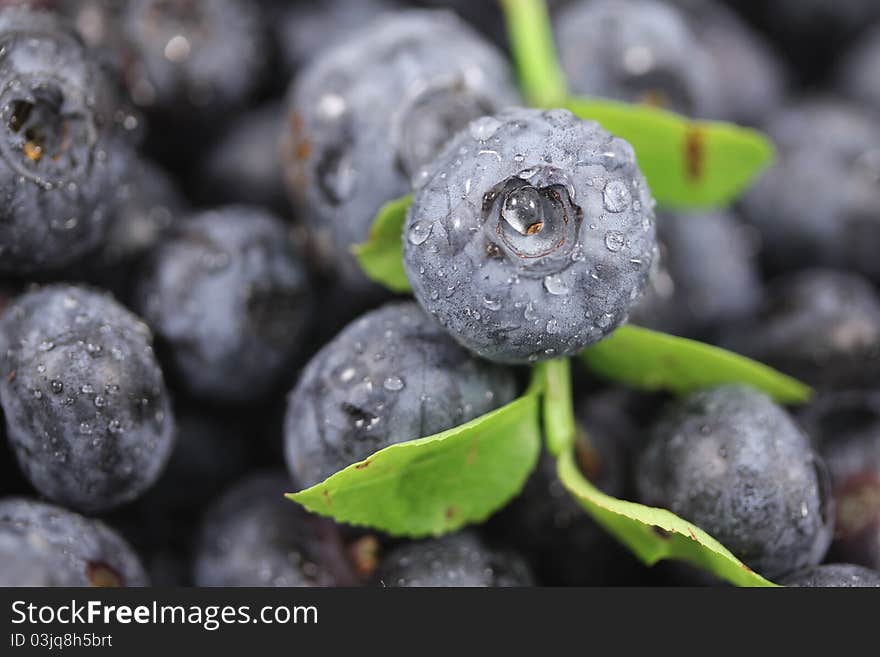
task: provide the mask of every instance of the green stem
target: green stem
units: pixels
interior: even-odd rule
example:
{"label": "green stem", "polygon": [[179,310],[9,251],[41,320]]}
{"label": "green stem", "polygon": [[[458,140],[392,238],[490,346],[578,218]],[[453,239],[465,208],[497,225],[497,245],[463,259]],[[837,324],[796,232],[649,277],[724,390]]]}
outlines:
{"label": "green stem", "polygon": [[524,95],[530,104],[540,107],[559,107],[567,97],[567,85],[558,61],[549,14],[544,0],[499,0],[504,11],[513,57],[517,67]]}
{"label": "green stem", "polygon": [[557,359],[545,362],[538,366],[544,381],[543,416],[545,438],[547,447],[551,454],[558,456],[566,450],[570,449],[574,443],[577,431],[573,405],[570,365],[569,359]]}

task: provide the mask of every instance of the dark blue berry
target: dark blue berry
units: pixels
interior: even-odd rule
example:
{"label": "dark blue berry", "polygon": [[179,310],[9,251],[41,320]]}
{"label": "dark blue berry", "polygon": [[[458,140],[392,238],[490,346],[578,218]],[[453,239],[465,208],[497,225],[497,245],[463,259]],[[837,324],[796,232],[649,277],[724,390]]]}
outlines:
{"label": "dark blue berry", "polygon": [[40,493],[63,505],[90,512],[105,510],[136,498],[158,479],[173,445],[173,421],[167,392],[151,346],[151,334],[144,323],[108,296],[84,288],[56,285],[25,293],[8,308],[0,320],[0,398],[5,416],[8,437],[24,473]]}
{"label": "dark blue berry", "polygon": [[692,394],[674,407],[657,425],[637,467],[637,486],[640,499],[646,504],[667,508],[710,533],[749,566],[770,579],[821,562],[830,542],[833,518],[827,475],[805,436],[788,414],[764,395],[746,387],[729,386]]}
{"label": "dark blue berry", "polygon": [[803,570],[784,578],[781,583],[786,586],[793,587],[880,587],[880,572],[852,564],[826,564]]}
{"label": "dark blue berry", "polygon": [[417,301],[461,343],[484,358],[499,362],[520,363],[571,355],[602,339],[623,322],[646,284],[656,250],[653,202],[630,144],[609,134],[596,123],[583,121],[564,110],[513,109],[476,120],[450,142],[420,181],[404,230],[404,265]]}
{"label": "dark blue berry", "polygon": [[354,321],[317,353],[305,368],[297,385],[289,396],[285,429],[286,455],[289,468],[298,486],[307,487],[393,443],[432,435],[476,418],[512,400],[516,392],[513,374],[507,369],[478,360],[456,343],[413,302],[386,305]]}
{"label": "dark blue berry", "polygon": [[137,556],[120,536],[100,521],[87,518],[55,506],[22,498],[0,498],[0,586],[62,586],[93,587],[144,586],[148,584],[147,577]]}
{"label": "dark blue berry", "polygon": [[263,396],[286,372],[303,341],[311,313],[312,293],[302,254],[289,229],[282,221],[257,207],[231,206],[195,215],[176,226],[174,233],[155,250],[137,279],[135,305],[166,346],[181,383],[192,393],[208,399],[246,402]]}

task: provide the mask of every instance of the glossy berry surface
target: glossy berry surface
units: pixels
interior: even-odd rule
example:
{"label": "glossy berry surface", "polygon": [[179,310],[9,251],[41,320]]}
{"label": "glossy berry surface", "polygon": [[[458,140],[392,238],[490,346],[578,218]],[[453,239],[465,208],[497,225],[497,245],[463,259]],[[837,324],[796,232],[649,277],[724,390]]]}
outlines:
{"label": "glossy berry surface", "polygon": [[286,458],[293,478],[301,488],[312,486],[339,470],[393,443],[432,435],[471,420],[511,401],[516,393],[514,376],[508,369],[479,360],[456,343],[413,302],[386,305],[354,321],[316,354],[303,371],[299,381],[289,396],[285,426]]}
{"label": "glossy berry surface", "polygon": [[164,467],[173,445],[173,418],[162,375],[152,349],[150,331],[142,321],[105,294],[74,286],[54,285],[28,292],[14,301],[0,319],[0,404],[4,410],[7,436],[25,475],[39,492],[57,503],[88,512],[102,511],[135,499],[154,483]]}
{"label": "glossy berry surface", "polygon": [[601,339],[623,323],[646,283],[656,251],[653,201],[628,143],[607,133],[596,123],[583,121],[563,110],[514,109],[476,121],[449,143],[419,183],[404,229],[404,265],[416,299],[455,339],[480,356],[497,362],[522,363],[572,355]]}

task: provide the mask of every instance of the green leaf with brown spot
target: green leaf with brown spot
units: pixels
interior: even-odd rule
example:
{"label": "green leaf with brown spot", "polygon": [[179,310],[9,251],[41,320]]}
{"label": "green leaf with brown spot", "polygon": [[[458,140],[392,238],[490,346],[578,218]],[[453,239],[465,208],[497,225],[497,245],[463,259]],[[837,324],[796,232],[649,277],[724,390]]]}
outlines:
{"label": "green leaf with brown spot", "polygon": [[682,394],[726,384],[747,384],[765,393],[778,402],[794,404],[807,402],[812,393],[811,388],[797,380],[758,362],[720,348],[692,340],[674,336],[631,325],[625,325],[603,340],[581,352],[580,358],[591,370],[608,379],[636,388],[653,391],[662,390]]}
{"label": "green leaf with brown spot", "polygon": [[287,497],[313,512],[350,524],[378,529],[397,536],[420,537],[455,531],[466,524],[482,522],[513,498],[521,489],[537,461],[541,443],[540,414],[541,386],[534,383],[523,396],[501,408],[460,426],[433,436],[392,445],[336,473],[321,483]]}
{"label": "green leaf with brown spot", "polygon": [[721,544],[702,529],[667,510],[647,506],[614,498],[603,493],[582,476],[576,462],[573,446],[560,454],[557,464],[558,475],[563,485],[594,520],[625,545],[644,562],[650,566],[663,559],[674,559],[686,561],[738,586],[767,587],[775,585],[750,569]]}
{"label": "green leaf with brown spot", "polygon": [[352,247],[353,252],[358,260],[361,267],[370,279],[397,293],[405,293],[410,291],[410,285],[403,268],[403,256],[402,233],[408,209],[412,202],[412,196],[408,195],[389,202],[383,206],[373,222],[367,242]]}
{"label": "green leaf with brown spot", "polygon": [[774,159],[774,146],[761,132],[729,123],[694,120],[654,107],[600,99],[572,97],[563,104],[578,117],[596,121],[611,133],[628,141],[634,148],[639,166],[646,178],[653,196],[662,207],[685,209],[709,209],[728,205],[738,197]]}

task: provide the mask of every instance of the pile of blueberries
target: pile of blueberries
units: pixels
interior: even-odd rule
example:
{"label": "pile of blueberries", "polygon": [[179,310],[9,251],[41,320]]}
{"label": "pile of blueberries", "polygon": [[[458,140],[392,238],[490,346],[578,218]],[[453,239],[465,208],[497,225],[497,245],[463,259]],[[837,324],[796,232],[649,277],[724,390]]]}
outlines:
{"label": "pile of blueberries", "polygon": [[[880,4],[875,0],[566,0],[550,2],[560,60],[572,92],[662,106],[691,117],[732,121],[767,131],[778,148],[777,162],[732,209],[700,214],[658,211],[629,144],[567,111],[526,109],[513,72],[500,6],[493,2],[374,0],[21,0],[0,2],[0,586],[352,586],[693,585],[719,582],[680,563],[645,569],[565,494],[545,456],[519,496],[485,524],[437,539],[405,540],[315,517],[281,495],[313,485],[398,440],[431,435],[483,415],[523,393],[531,363],[574,355],[628,322],[724,346],[805,380],[818,391],[808,406],[786,410],[752,389],[731,385],[676,399],[624,389],[577,372],[575,409],[585,437],[577,456],[584,475],[610,494],[669,509],[705,529],[753,569],[778,583],[806,586],[880,586],[880,108]],[[412,192],[414,198],[403,233],[404,265],[415,299],[397,298],[367,278],[352,255],[384,203]]]}

